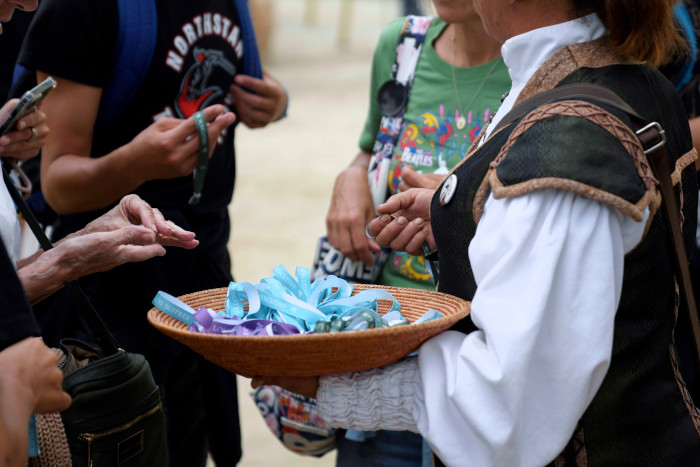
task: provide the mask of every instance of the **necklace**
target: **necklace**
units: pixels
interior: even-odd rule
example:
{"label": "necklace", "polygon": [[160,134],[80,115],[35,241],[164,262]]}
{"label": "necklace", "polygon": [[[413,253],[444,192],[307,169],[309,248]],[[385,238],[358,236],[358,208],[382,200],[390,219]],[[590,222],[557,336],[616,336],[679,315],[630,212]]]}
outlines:
{"label": "necklace", "polygon": [[[457,102],[459,114],[460,114],[457,120],[457,128],[461,130],[465,128],[467,121],[466,117],[462,109],[460,95],[455,74],[454,60],[455,44],[455,35],[453,34],[451,38],[452,43],[451,62],[451,68],[453,81]],[[486,82],[494,70],[499,61],[496,59],[494,63],[471,98],[466,108],[469,109]]]}

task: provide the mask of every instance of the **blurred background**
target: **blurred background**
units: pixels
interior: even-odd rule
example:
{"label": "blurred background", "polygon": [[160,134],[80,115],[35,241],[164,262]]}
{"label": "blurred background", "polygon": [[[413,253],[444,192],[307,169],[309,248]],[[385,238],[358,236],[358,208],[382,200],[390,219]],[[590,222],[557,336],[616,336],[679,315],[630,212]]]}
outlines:
{"label": "blurred background", "polygon": [[[403,0],[250,0],[265,68],[283,82],[289,93],[288,118],[260,130],[250,130],[243,126],[237,129],[237,178],[233,202],[230,207],[232,218],[232,236],[229,247],[233,257],[233,273],[236,281],[256,283],[272,274],[272,270],[280,264],[293,274],[296,266],[311,267],[317,238],[325,234],[325,217],[335,177],[358,152],[358,141],[367,108],[372,54],[380,33],[387,23],[403,14]],[[335,451],[320,458],[300,456],[288,450],[271,434],[250,398],[250,380],[239,378],[239,391],[243,444],[241,467],[276,466],[335,466]],[[425,13],[432,13],[430,2],[419,0],[419,5]]]}

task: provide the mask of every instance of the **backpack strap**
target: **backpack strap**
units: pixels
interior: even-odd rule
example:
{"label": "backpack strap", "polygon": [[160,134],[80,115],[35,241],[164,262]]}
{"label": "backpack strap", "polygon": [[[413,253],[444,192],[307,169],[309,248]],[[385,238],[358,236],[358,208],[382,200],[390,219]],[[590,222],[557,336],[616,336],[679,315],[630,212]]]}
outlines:
{"label": "backpack strap", "polygon": [[432,17],[416,16],[407,16],[401,31],[396,49],[396,55],[391,78],[380,87],[377,98],[382,115],[379,129],[368,168],[368,175],[369,185],[375,207],[384,202],[388,196],[388,178],[391,160],[396,143],[403,127],[403,116],[406,110],[411,87],[417,65],[427,31],[432,21]]}
{"label": "backpack strap", "polygon": [[157,30],[157,14],[155,0],[117,0],[119,15],[119,29],[116,47],[113,56],[113,67],[109,81],[103,92],[96,123],[96,127],[101,128],[107,126],[124,108],[133,97],[150,67],[155,49]]}

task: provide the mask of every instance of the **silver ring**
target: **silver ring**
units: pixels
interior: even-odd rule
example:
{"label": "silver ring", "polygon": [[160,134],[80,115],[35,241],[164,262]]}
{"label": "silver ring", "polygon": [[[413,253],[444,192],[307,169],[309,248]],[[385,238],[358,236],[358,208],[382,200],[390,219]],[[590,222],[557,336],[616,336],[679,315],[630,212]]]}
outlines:
{"label": "silver ring", "polygon": [[31,142],[37,140],[38,136],[38,131],[33,127],[29,128],[31,129],[32,134],[28,141]]}
{"label": "silver ring", "polygon": [[367,224],[365,230],[365,231],[367,238],[374,239],[376,239],[376,236],[372,236],[370,235],[368,230],[369,224]]}

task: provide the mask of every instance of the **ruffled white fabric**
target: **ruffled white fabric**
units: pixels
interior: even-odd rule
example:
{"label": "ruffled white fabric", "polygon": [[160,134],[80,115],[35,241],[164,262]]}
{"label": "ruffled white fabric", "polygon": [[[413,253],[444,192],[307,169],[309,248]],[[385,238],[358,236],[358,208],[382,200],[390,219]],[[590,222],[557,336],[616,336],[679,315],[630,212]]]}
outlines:
{"label": "ruffled white fabric", "polygon": [[380,429],[418,432],[416,421],[418,406],[423,404],[423,391],[418,369],[417,358],[411,357],[389,366],[362,372],[323,376],[317,395],[318,408],[319,414],[332,426],[342,428],[375,431]]}

